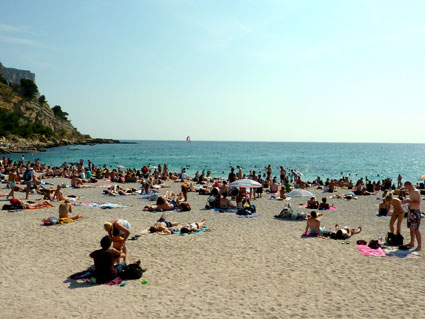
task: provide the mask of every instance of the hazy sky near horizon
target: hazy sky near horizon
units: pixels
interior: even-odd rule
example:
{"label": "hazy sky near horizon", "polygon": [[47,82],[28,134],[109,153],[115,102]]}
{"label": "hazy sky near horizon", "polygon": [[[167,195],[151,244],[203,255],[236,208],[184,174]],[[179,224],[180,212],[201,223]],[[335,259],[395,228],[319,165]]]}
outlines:
{"label": "hazy sky near horizon", "polygon": [[80,132],[97,137],[128,139],[153,139],[184,140],[188,134],[194,140],[351,142],[401,142],[424,143],[425,114],[423,81],[425,76],[425,1],[370,1],[366,0],[302,1],[203,1],[178,0],[160,1],[60,0],[20,1],[0,2],[0,61],[7,67],[30,70],[35,73],[40,93],[45,95],[51,107],[60,105]]}

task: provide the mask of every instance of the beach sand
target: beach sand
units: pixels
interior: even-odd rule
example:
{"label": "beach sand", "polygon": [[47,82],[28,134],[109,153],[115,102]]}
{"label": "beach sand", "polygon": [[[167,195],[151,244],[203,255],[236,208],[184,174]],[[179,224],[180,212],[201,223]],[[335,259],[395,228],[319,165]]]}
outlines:
{"label": "beach sand", "polygon": [[[209,231],[199,234],[165,236],[150,234],[128,242],[128,263],[140,259],[147,271],[141,280],[128,281],[125,287],[88,284],[66,280],[69,275],[84,270],[93,263],[88,253],[100,248],[99,241],[106,233],[103,229],[103,223],[108,220],[127,219],[132,225],[132,237],[159,219],[160,213],[142,212],[143,206],[152,203],[137,196],[108,197],[101,194],[104,188],[76,189],[65,188],[63,193],[81,196],[81,201],[94,201],[127,204],[127,208],[103,209],[80,206],[74,208],[74,213],[85,215],[81,221],[61,226],[41,226],[42,219],[58,215],[56,202],[54,208],[16,212],[1,211],[0,236],[0,302],[2,306],[1,318],[201,318],[411,318],[425,318],[425,310],[423,306],[425,258],[370,257],[362,256],[356,248],[356,240],[361,239],[368,241],[388,232],[389,217],[375,217],[379,202],[376,195],[360,197],[356,200],[332,199],[328,201],[338,207],[337,211],[325,211],[321,221],[326,228],[337,224],[363,228],[362,233],[346,241],[300,237],[305,228],[305,222],[277,220],[273,218],[287,202],[269,200],[269,195],[263,193],[263,198],[252,202],[260,214],[259,218],[239,218],[234,214],[203,210],[208,197],[189,192],[190,212],[169,212],[168,220],[185,223],[206,219]],[[411,239],[404,220],[402,230],[406,243]],[[306,202],[306,198],[290,200],[293,207]],[[69,183],[69,180],[56,178],[48,180],[56,184]],[[171,190],[179,191],[180,183],[170,182]],[[313,189],[319,199],[324,195]],[[24,193],[17,193],[18,198],[24,198]],[[347,190],[338,190],[338,194],[345,194]],[[31,199],[39,199],[40,195],[32,195]],[[8,203],[2,197],[0,204]],[[425,234],[423,222],[420,230]]]}

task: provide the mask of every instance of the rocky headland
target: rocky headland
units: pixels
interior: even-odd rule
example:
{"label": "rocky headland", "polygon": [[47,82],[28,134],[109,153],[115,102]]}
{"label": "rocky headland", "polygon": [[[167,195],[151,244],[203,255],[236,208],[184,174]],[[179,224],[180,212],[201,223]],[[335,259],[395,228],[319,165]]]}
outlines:
{"label": "rocky headland", "polygon": [[93,138],[88,135],[81,134],[71,123],[67,118],[68,114],[62,110],[60,106],[50,107],[44,96],[39,94],[38,89],[35,83],[35,74],[29,71],[7,68],[0,63],[0,153],[33,152],[39,152],[51,147],[66,145],[89,144],[120,143],[119,140],[97,138]]}

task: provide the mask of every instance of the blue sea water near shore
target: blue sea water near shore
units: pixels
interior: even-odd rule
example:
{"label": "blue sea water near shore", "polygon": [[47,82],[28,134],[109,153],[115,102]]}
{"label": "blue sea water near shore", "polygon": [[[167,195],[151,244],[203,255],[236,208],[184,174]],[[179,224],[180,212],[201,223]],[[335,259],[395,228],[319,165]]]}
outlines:
{"label": "blue sea water near shore", "polygon": [[[374,180],[390,177],[396,180],[398,173],[402,175],[404,181],[408,179],[417,182],[419,176],[425,174],[425,144],[390,144],[368,143],[311,143],[289,142],[237,142],[193,141],[189,143],[185,141],[130,141],[136,144],[109,144],[64,146],[50,149],[42,153],[24,154],[26,160],[33,160],[39,157],[41,162],[55,166],[60,165],[64,162],[77,162],[81,159],[90,159],[96,164],[113,166],[122,165],[127,168],[140,168],[144,165],[168,164],[170,171],[180,171],[183,167],[187,168],[188,173],[193,176],[196,171],[210,170],[212,176],[227,176],[232,166],[241,165],[246,173],[253,169],[265,173],[265,167],[270,164],[273,169],[273,176],[279,176],[278,166],[282,165],[287,169],[294,169],[303,173],[306,180],[314,180],[317,176],[335,178],[351,174],[354,181],[359,177],[367,177]],[[19,160],[22,154],[13,154],[8,157]]]}

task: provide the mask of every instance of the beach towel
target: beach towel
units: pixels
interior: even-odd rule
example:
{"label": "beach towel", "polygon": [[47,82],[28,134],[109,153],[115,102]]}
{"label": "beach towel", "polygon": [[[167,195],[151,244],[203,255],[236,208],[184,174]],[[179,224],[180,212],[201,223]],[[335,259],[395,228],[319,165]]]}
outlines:
{"label": "beach towel", "polygon": [[253,218],[258,217],[261,215],[258,213],[252,213],[254,214],[244,215],[236,215],[240,218]]}
{"label": "beach towel", "polygon": [[[204,232],[207,228],[207,226],[203,226],[201,229],[201,230],[194,232],[189,233],[191,234],[200,234]],[[174,234],[184,235],[186,234],[181,234],[181,233],[180,229],[176,229],[171,233]]]}
{"label": "beach towel", "polygon": [[79,187],[75,187],[71,186],[68,188],[73,189],[83,189],[92,188],[96,188],[96,186],[91,186]]}
{"label": "beach towel", "polygon": [[363,256],[368,256],[381,257],[385,257],[386,255],[385,251],[381,248],[375,249],[368,247],[368,245],[357,245],[357,247],[360,252]]}
{"label": "beach towel", "polygon": [[270,196],[269,200],[274,200],[283,201],[287,201],[291,200],[291,197],[281,198],[279,197],[278,199],[276,196],[272,195],[273,196]]}
{"label": "beach towel", "polygon": [[397,247],[391,247],[385,246],[384,249],[386,256],[390,257],[407,258],[419,258],[421,257],[419,253],[419,252],[414,251],[410,250],[401,250]]}
{"label": "beach towel", "polygon": [[[318,237],[318,234],[312,234],[309,228],[306,232],[302,233],[301,237]],[[322,235],[326,230],[324,227],[320,227],[320,231]]]}
{"label": "beach towel", "polygon": [[213,208],[209,210],[222,213],[235,213],[239,210],[235,208],[236,209],[225,209],[217,208]]}
{"label": "beach towel", "polygon": [[160,210],[153,210],[151,211],[147,210],[146,212],[156,213],[160,212],[162,213],[167,212],[165,213],[178,212],[182,212],[182,210],[180,209],[174,209],[172,210],[166,210],[168,211]]}
{"label": "beach towel", "polygon": [[[334,206],[330,206],[328,210],[332,211],[336,211],[337,209],[338,208]],[[302,204],[304,205],[300,205],[300,208],[306,208],[311,209],[307,207],[307,204]],[[316,210],[324,210],[322,209],[316,208],[318,209]]]}
{"label": "beach towel", "polygon": [[[75,274],[74,274],[67,278],[68,279],[74,280],[78,281],[79,280],[83,282],[92,284],[96,284],[94,277],[92,277],[92,273],[88,271],[87,271],[79,273]],[[119,277],[117,277],[112,280],[103,284],[110,286],[116,285],[120,285],[122,283],[122,279]]]}
{"label": "beach towel", "polygon": [[75,222],[82,220],[85,217],[82,217],[78,219],[72,220],[74,219],[64,218],[58,219],[55,217],[50,217],[46,219],[44,219],[42,220],[43,224],[41,225],[46,226],[59,226]]}
{"label": "beach towel", "polygon": [[25,208],[24,211],[33,210],[44,209],[48,208],[52,208],[52,206],[45,205],[45,206],[34,208]]}
{"label": "beach towel", "polygon": [[79,202],[81,203],[72,204],[75,206],[86,206],[104,209],[123,208],[128,207],[128,205],[124,205],[111,203],[91,202]]}
{"label": "beach towel", "polygon": [[113,186],[112,184],[97,184],[93,186],[101,188],[107,188]]}
{"label": "beach towel", "polygon": [[292,216],[288,214],[288,215],[283,216],[279,216],[277,215],[273,217],[276,219],[281,220],[298,221],[304,221],[308,218],[306,216],[302,217],[292,218]]}

